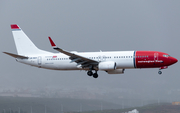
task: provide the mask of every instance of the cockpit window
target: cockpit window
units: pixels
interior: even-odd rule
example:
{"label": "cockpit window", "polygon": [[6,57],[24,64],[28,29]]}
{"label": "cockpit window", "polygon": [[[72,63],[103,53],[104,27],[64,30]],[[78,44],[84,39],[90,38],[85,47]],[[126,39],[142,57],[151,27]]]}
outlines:
{"label": "cockpit window", "polygon": [[162,55],[165,57],[170,57],[170,55]]}

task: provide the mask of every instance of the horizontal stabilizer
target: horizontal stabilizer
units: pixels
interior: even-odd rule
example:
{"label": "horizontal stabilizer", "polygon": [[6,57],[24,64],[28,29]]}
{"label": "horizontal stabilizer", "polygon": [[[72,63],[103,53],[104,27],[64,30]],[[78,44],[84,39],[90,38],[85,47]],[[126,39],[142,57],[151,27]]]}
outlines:
{"label": "horizontal stabilizer", "polygon": [[10,53],[6,52],[2,52],[4,53],[11,56],[15,58],[28,59],[28,57],[20,55]]}

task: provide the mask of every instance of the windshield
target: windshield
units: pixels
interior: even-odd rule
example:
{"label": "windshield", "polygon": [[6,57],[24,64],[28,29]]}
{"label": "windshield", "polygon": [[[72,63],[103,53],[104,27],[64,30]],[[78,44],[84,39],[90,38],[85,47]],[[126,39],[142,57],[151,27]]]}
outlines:
{"label": "windshield", "polygon": [[170,55],[162,55],[165,57],[170,57]]}

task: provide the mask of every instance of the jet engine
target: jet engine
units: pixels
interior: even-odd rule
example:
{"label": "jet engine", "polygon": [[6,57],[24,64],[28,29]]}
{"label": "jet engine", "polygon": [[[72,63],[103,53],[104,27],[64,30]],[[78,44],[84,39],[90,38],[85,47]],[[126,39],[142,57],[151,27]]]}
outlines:
{"label": "jet engine", "polygon": [[116,63],[112,61],[107,61],[105,62],[100,62],[98,66],[99,70],[105,70],[106,71],[111,70],[115,70],[116,68]]}

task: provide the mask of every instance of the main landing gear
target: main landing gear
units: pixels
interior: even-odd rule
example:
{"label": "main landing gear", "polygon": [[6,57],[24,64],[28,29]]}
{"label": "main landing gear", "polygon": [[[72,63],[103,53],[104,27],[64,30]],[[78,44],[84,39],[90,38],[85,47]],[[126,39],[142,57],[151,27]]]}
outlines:
{"label": "main landing gear", "polygon": [[93,76],[94,78],[98,78],[97,70],[94,74],[92,71],[88,71],[87,74],[89,76]]}

